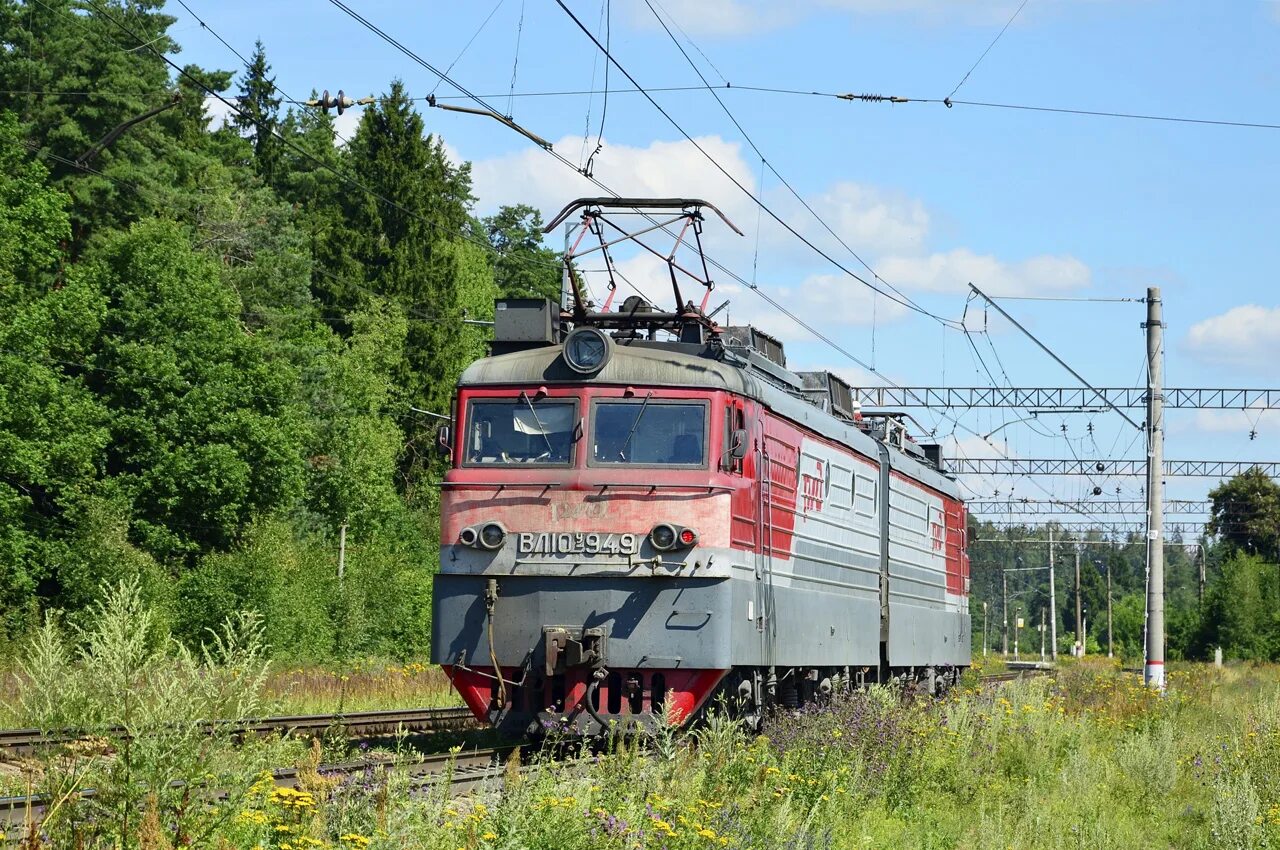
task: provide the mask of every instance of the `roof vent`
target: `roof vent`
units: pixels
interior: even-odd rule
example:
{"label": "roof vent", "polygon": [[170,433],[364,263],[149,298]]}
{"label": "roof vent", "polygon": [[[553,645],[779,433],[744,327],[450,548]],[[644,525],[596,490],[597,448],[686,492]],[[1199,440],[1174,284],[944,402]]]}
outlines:
{"label": "roof vent", "polygon": [[755,352],[774,364],[786,368],[786,361],[784,347],[781,341],[752,326],[730,326],[722,329],[721,335],[726,347],[744,349]]}
{"label": "roof vent", "polygon": [[494,336],[491,345],[491,353],[497,355],[525,349],[558,343],[560,339],[559,307],[550,299],[508,298],[495,301],[494,322]]}
{"label": "roof vent", "polygon": [[803,393],[807,400],[824,410],[842,419],[853,420],[860,416],[860,405],[854,401],[854,392],[849,384],[832,372],[821,371],[817,372],[797,372],[803,383]]}

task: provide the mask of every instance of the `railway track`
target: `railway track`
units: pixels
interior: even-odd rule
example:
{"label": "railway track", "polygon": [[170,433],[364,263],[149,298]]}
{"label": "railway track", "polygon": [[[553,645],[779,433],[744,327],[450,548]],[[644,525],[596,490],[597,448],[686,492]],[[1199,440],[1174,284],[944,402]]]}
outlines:
{"label": "railway track", "polygon": [[[502,778],[506,769],[505,759],[514,748],[479,749],[452,754],[427,755],[417,761],[397,764],[397,769],[407,774],[411,792],[429,790],[448,776],[451,795],[461,796]],[[0,796],[0,843],[20,837],[32,823],[39,823],[43,816],[47,802],[42,796]],[[320,765],[316,771],[325,776],[350,776],[389,765],[388,761],[371,759],[344,763]],[[298,788],[301,780],[300,771],[294,767],[272,771],[276,787]],[[81,800],[91,800],[95,795],[94,789],[84,789],[81,793]],[[182,787],[180,782],[173,787]]]}
{"label": "railway track", "polygon": [[[312,735],[322,733],[332,728],[343,728],[350,737],[370,737],[397,733],[400,729],[416,733],[466,730],[474,726],[474,717],[467,708],[437,708],[349,712],[338,714],[290,715],[264,718],[233,726],[230,731],[236,735],[278,733],[290,735]],[[76,740],[79,736],[71,731],[48,734],[33,729],[0,730],[0,759],[29,754],[40,748]]]}
{"label": "railway track", "polygon": [[979,680],[983,684],[1007,682],[1028,678],[1033,678],[1051,675],[1054,670],[1045,668],[1027,668],[1029,669],[1014,670],[1006,672],[981,676]]}

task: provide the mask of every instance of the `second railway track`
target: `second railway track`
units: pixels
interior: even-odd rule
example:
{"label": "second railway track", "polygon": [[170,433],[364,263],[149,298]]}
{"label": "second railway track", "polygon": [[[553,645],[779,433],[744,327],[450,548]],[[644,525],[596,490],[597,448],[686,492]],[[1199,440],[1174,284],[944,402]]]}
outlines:
{"label": "second railway track", "polygon": [[[474,717],[467,708],[420,708],[303,715],[282,715],[232,724],[228,730],[234,734],[320,734],[332,728],[340,728],[353,737],[387,735],[403,731],[414,733],[461,731],[475,727]],[[31,729],[0,730],[0,759],[29,754],[40,748],[71,741],[81,737],[80,733],[71,730],[49,733]]]}

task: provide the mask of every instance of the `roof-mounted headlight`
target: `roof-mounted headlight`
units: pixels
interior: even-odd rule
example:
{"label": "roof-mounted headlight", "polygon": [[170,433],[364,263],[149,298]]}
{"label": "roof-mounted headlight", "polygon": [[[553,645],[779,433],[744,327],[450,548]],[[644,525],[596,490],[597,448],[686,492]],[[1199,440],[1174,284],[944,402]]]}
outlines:
{"label": "roof-mounted headlight", "polygon": [[612,353],[613,343],[612,339],[599,329],[591,327],[577,328],[569,334],[564,343],[564,360],[571,369],[582,374],[589,374],[599,371],[608,361]]}

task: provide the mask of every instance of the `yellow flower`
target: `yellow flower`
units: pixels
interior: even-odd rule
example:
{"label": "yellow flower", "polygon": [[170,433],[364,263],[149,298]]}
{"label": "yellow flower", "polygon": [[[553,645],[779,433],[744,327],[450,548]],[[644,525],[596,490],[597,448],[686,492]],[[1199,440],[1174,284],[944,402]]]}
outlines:
{"label": "yellow flower", "polygon": [[495,832],[490,831],[485,833],[481,836],[483,840],[490,841],[495,840],[499,837]]}

